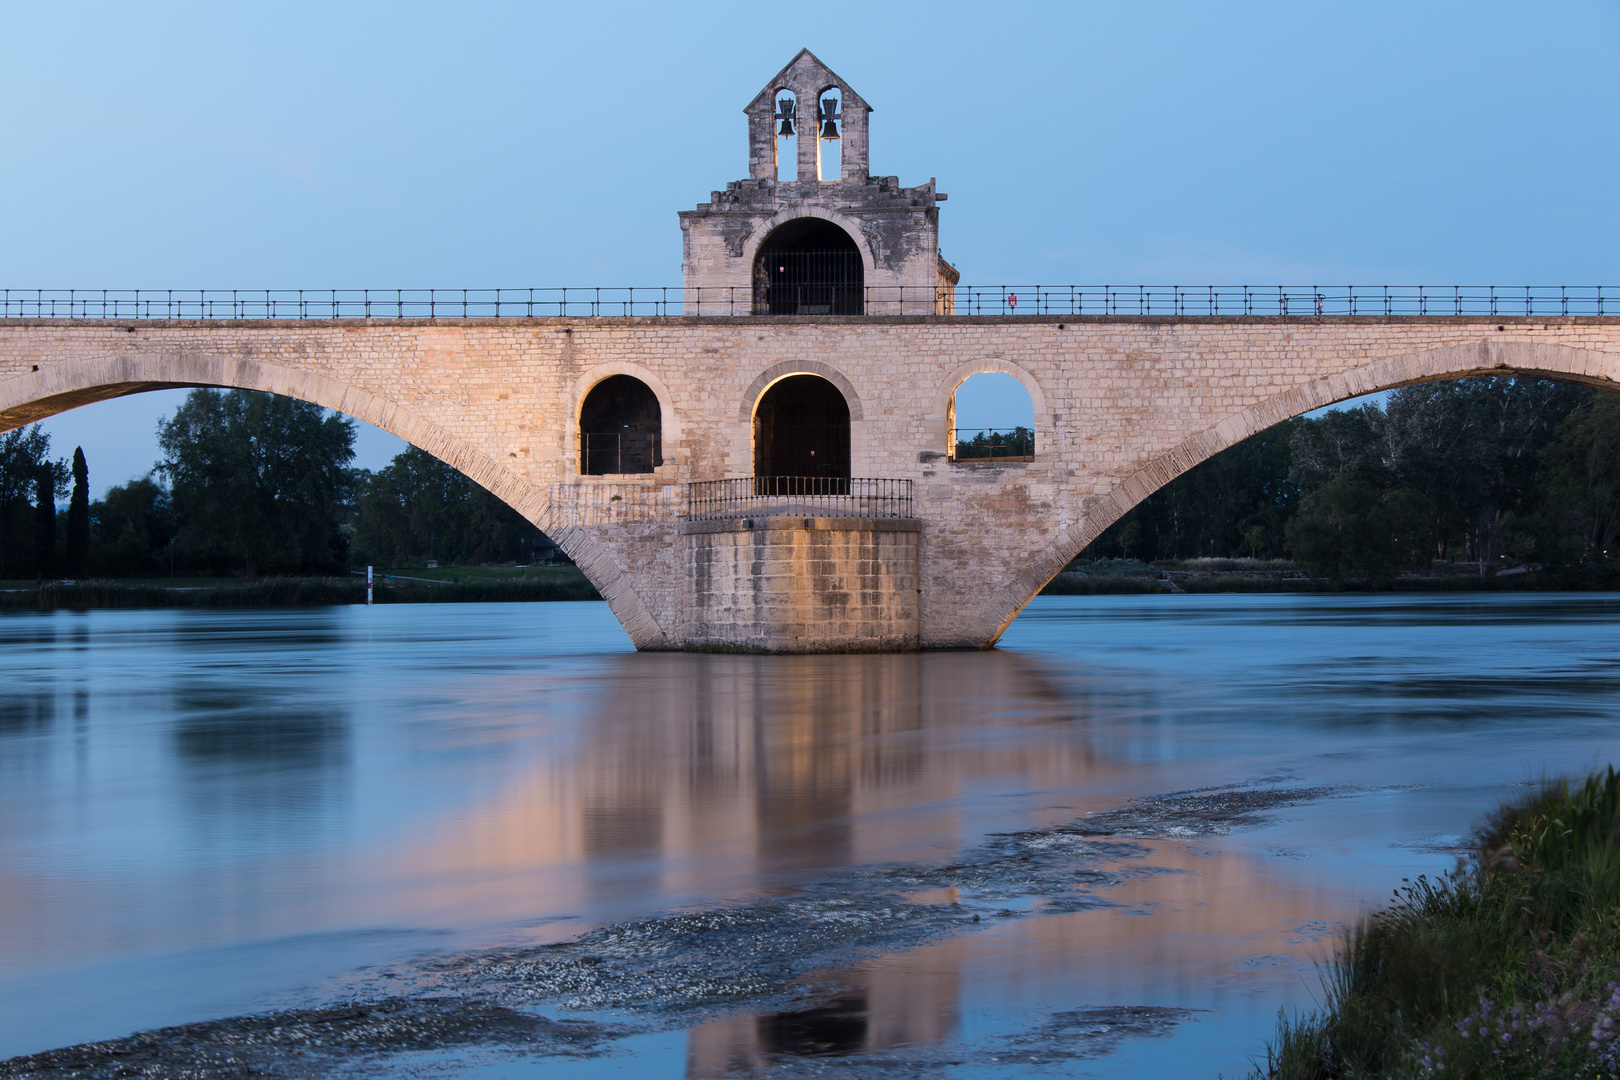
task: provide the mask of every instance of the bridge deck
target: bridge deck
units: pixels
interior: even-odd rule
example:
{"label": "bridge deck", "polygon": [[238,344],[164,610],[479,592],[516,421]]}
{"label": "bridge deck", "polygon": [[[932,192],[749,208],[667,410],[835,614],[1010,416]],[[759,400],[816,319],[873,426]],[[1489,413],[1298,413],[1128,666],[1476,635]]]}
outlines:
{"label": "bridge deck", "polygon": [[[639,646],[680,647],[691,607],[678,530],[688,483],[751,477],[755,406],[778,380],[802,373],[831,381],[848,404],[852,473],[908,482],[918,522],[919,642],[926,647],[992,643],[1019,608],[1081,548],[1140,499],[1214,453],[1280,421],[1347,398],[1418,382],[1477,375],[1524,374],[1614,389],[1620,379],[1620,315],[1095,315],[1003,314],[936,316],[618,316],[479,319],[0,319],[0,431],[73,407],[141,390],[177,386],[243,387],[301,397],[382,427],[435,454],[506,500],[560,542],[599,586]],[[585,394],[610,375],[632,375],[656,394],[662,422],[663,464],[644,477],[579,475],[577,421]],[[951,395],[968,375],[1003,371],[1021,382],[1034,404],[1034,456],[1026,461],[949,460]]]}

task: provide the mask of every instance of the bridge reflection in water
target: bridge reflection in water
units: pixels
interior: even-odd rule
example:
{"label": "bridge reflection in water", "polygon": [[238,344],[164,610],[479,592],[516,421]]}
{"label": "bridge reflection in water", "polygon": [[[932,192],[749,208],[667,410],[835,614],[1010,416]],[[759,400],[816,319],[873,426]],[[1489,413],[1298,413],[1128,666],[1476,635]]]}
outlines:
{"label": "bridge reflection in water", "polygon": [[[546,898],[547,909],[588,911],[595,922],[610,922],[676,907],[786,890],[842,868],[900,862],[944,863],[994,830],[1028,827],[1031,805],[1057,797],[1034,817],[1056,823],[1117,806],[1141,789],[1153,755],[1150,743],[1122,743],[1109,718],[1165,703],[1120,697],[1117,684],[1094,702],[1053,684],[1042,664],[1018,653],[975,653],[844,656],[627,655],[609,662],[599,703],[565,757],[513,778],[500,795],[428,846],[435,880],[479,882],[478,903],[488,904],[490,887],[513,889],[501,907],[533,905],[537,870],[562,890]],[[966,1014],[1024,1009],[1031,1015],[1098,1001],[1148,1004],[1185,997],[1188,984],[1224,985],[1235,965],[1258,952],[1276,960],[1278,971],[1258,978],[1275,995],[1256,995],[1255,984],[1196,996],[1230,1015],[1260,1009],[1227,1030],[1264,1031],[1280,997],[1294,996],[1301,971],[1322,949],[1319,938],[1288,936],[1286,929],[1339,907],[1335,884],[1302,882],[1283,865],[1242,858],[1208,858],[1207,844],[1152,841],[1151,873],[1098,893],[1119,907],[1008,921],[830,975],[845,990],[804,1010],[718,1019],[689,1032],[687,1072],[694,1079],[764,1073],[782,1057],[869,1054],[928,1044],[958,1033]],[[916,902],[953,903],[954,889],[908,897]],[[545,937],[566,937],[583,927],[545,928]],[[446,863],[469,859],[465,875]]]}
{"label": "bridge reflection in water", "polygon": [[[1284,865],[1239,858],[1211,858],[1199,843],[1153,841],[1152,873],[1100,893],[1116,907],[1016,920],[874,960],[853,969],[817,974],[816,983],[846,988],[812,1008],[766,1015],[735,1015],[701,1025],[688,1032],[686,1074],[690,1080],[721,1080],[770,1075],[786,1059],[874,1055],[924,1068],[966,1058],[992,1062],[998,1049],[1012,1065],[1021,1049],[1051,1065],[1120,1050],[1120,1041],[1095,1022],[1053,1032],[1051,1043],[1017,1039],[1031,1024],[1074,1009],[1097,1008],[1100,1014],[1169,1004],[1186,1007],[1185,1027],[1174,1042],[1134,1042],[1129,1048],[1129,1075],[1206,1075],[1178,1068],[1177,1059],[1243,1063],[1268,1035],[1280,1002],[1305,1004],[1317,978],[1312,966],[1327,954],[1333,929],[1321,917],[1350,920],[1360,913],[1329,884],[1304,880]],[[1169,1023],[1156,1031],[1138,1028],[1133,1034],[1169,1034]]]}
{"label": "bridge reflection in water", "polygon": [[[440,834],[416,850],[436,881],[467,883],[481,908],[507,908],[495,895],[510,887],[512,908],[533,902],[533,871],[568,863],[579,872],[549,876],[547,906],[565,911],[583,903],[609,920],[653,904],[788,886],[805,876],[853,864],[917,858],[919,848],[945,855],[978,837],[977,822],[963,821],[955,799],[999,779],[1019,791],[1083,786],[1111,774],[1037,665],[1013,653],[777,656],[645,653],[602,659],[591,714],[571,726],[572,745],[508,780],[491,800],[442,822]],[[1119,801],[1101,793],[1102,806]]]}
{"label": "bridge reflection in water", "polygon": [[[740,1014],[658,1039],[694,1076],[767,1070],[787,1054],[881,1055],[886,1062],[992,1052],[1063,1013],[1115,1005],[1212,1009],[1165,1038],[1121,1042],[1113,1061],[1174,1053],[1242,1063],[1265,1040],[1278,1007],[1307,1006],[1316,979],[1301,963],[1327,951],[1321,924],[1349,919],[1403,876],[1445,870],[1452,857],[1430,840],[1459,830],[1538,762],[1563,772],[1612,747],[1612,679],[1569,676],[1570,657],[1611,655],[1593,627],[1613,621],[1612,600],[1200,598],[1197,605],[1158,597],[1043,603],[1010,651],[838,656],[631,654],[601,605],[390,606],[255,612],[101,612],[12,621],[2,636],[18,662],[13,706],[1,709],[0,949],[4,1049],[16,1054],[247,1010],[356,970],[407,970],[423,952],[473,957],[573,938],[595,927],[742,903],[760,919],[698,956],[749,957],[766,983],[838,964],[831,1000],[747,999]],[[990,836],[1063,823],[1152,794],[1280,775],[1280,783],[1361,795],[1301,805],[1225,837],[1150,838],[1117,885],[1084,878],[1107,857]],[[836,939],[846,903],[881,920],[873,953],[803,943]],[[912,905],[962,903],[937,919],[888,899],[899,890]],[[1459,746],[1481,777],[1456,784]],[[1002,906],[1044,914],[998,919]],[[1078,911],[1092,898],[1123,906]]]}

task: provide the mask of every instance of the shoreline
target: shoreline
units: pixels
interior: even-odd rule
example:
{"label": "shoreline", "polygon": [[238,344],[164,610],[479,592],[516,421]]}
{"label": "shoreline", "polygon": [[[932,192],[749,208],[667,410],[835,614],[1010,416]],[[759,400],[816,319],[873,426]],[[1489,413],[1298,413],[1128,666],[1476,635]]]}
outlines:
{"label": "shoreline", "polygon": [[1620,590],[1620,576],[1606,562],[1585,567],[1551,568],[1517,565],[1482,572],[1478,563],[1436,563],[1426,572],[1408,571],[1385,578],[1336,580],[1311,574],[1303,565],[1284,560],[1202,558],[1145,563],[1134,559],[1106,559],[1072,563],[1043,588],[1040,595],[1104,595],[1168,593],[1321,593],[1532,592],[1583,592]]}
{"label": "shoreline", "polygon": [[[1272,572],[1173,569],[1146,573],[1062,572],[1040,591],[1039,596],[1190,594],[1249,594],[1583,592],[1614,591],[1620,584],[1600,574],[1583,581],[1530,573],[1482,578],[1472,574],[1405,575],[1378,583],[1329,581],[1292,571]],[[365,605],[365,583],[357,577],[265,577],[254,582],[205,580],[173,585],[166,579],[92,579],[34,584],[0,582],[0,611],[17,611]],[[602,601],[599,593],[576,567],[547,567],[544,576],[496,576],[487,568],[455,568],[442,579],[378,575],[373,603],[478,603]],[[453,580],[463,574],[477,575],[473,580]]]}
{"label": "shoreline", "polygon": [[[206,582],[175,585],[161,579],[86,580],[0,588],[0,611],[33,611],[207,607],[257,607],[365,605],[367,584],[356,576],[342,577],[266,577],[253,582]],[[480,574],[481,580],[392,579],[379,575],[373,595],[374,603],[536,602],[601,601],[600,594],[576,567],[547,568],[544,575],[516,577]]]}

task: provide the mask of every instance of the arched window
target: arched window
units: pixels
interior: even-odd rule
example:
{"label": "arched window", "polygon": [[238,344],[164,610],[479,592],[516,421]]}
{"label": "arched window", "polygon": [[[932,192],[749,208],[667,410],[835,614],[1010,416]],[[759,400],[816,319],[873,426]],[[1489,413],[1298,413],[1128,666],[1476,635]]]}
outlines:
{"label": "arched window", "polygon": [[649,473],[663,463],[661,441],[661,408],[656,395],[645,383],[629,375],[614,375],[596,384],[584,399],[579,416],[579,459],[581,475]]}
{"label": "arched window", "polygon": [[775,141],[776,157],[776,180],[790,183],[798,178],[798,141],[797,125],[801,122],[796,113],[796,96],[790,90],[780,90],[775,97],[776,111],[774,118],[777,129]]}
{"label": "arched window", "polygon": [[817,157],[818,181],[835,181],[841,179],[841,127],[842,123],[841,92],[836,86],[821,91],[818,101],[817,132]]}
{"label": "arched window", "polygon": [[858,315],[864,313],[864,263],[859,249],[850,235],[833,223],[819,218],[800,218],[786,222],[773,231],[760,246],[754,265],[754,313],[780,315]]}
{"label": "arched window", "polygon": [[958,462],[1020,462],[1033,460],[1035,452],[1034,435],[1034,405],[1028,392],[1014,376],[1001,372],[983,372],[971,376],[959,385],[952,398],[948,443],[950,460]]}
{"label": "arched window", "polygon": [[846,480],[850,475],[850,413],[847,401],[834,384],[818,375],[792,375],[773,384],[760,399],[754,416],[755,474],[759,477],[816,477]]}

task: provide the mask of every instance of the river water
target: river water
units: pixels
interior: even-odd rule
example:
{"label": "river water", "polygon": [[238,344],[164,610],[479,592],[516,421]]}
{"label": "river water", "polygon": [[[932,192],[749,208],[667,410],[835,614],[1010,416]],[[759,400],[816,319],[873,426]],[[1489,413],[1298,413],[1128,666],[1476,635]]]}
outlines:
{"label": "river water", "polygon": [[[992,653],[784,657],[635,654],[603,604],[415,605],[288,610],[5,614],[0,627],[0,1058],[247,1013],[280,1016],[258,1059],[317,1075],[531,1077],[1242,1076],[1262,1050],[1279,1010],[1310,1008],[1334,933],[1409,877],[1446,870],[1481,814],[1544,777],[1581,773],[1620,757],[1620,596],[1528,594],[1480,596],[1165,596],[1037,598]],[[287,1043],[299,1010],[353,1000],[506,1010],[435,1038]]]}

